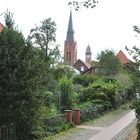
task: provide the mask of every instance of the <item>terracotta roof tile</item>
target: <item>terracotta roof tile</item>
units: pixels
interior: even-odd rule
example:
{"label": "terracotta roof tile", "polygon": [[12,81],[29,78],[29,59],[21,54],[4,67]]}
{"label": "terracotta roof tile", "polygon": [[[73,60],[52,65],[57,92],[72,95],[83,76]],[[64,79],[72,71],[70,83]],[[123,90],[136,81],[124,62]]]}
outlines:
{"label": "terracotta roof tile", "polygon": [[4,25],[0,23],[0,31],[1,33],[4,27]]}
{"label": "terracotta roof tile", "polygon": [[119,59],[122,64],[126,64],[130,62],[130,61],[123,52],[124,51],[120,50],[117,55],[116,55],[118,59]]}

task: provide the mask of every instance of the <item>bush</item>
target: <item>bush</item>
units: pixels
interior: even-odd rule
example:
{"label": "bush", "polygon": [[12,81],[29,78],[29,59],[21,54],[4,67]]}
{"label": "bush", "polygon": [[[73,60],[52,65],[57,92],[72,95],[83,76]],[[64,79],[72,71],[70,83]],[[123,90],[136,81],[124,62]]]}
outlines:
{"label": "bush", "polygon": [[63,115],[60,115],[49,117],[44,120],[44,126],[45,136],[47,137],[51,135],[53,135],[59,132],[70,128],[74,126],[72,123],[71,125],[67,123],[65,114],[61,114]]}
{"label": "bush", "polygon": [[137,131],[138,133],[137,140],[140,140],[140,99],[138,100],[134,103],[134,105],[136,109],[135,109],[137,120]]}
{"label": "bush", "polygon": [[119,83],[115,80],[111,79],[113,80],[104,80],[106,81],[102,80],[103,81],[99,80],[87,87],[82,89],[81,92],[81,94],[79,96],[79,101],[81,102],[85,102],[90,101],[95,104],[104,103],[104,104],[109,110],[112,106],[112,108],[116,108],[119,105],[125,102],[126,100],[126,95],[127,97],[126,93]]}
{"label": "bush", "polygon": [[74,87],[71,79],[69,79],[65,76],[61,78],[58,84],[58,85],[60,92],[60,103],[62,111],[61,109],[62,113],[63,111],[68,109],[72,109],[72,105],[74,104],[72,104],[74,89]]}
{"label": "bush", "polygon": [[87,108],[85,108],[81,110],[81,115],[80,113],[81,117],[80,115],[81,121],[82,122],[84,122],[98,117],[102,115],[104,115],[102,114],[106,111],[104,109],[103,111],[103,106],[101,105],[95,105],[93,106],[94,105],[90,106]]}
{"label": "bush", "polygon": [[97,80],[97,77],[93,77],[90,75],[79,75],[75,77],[74,76],[73,82],[74,84],[78,84],[83,86],[86,87],[93,83],[93,82]]}

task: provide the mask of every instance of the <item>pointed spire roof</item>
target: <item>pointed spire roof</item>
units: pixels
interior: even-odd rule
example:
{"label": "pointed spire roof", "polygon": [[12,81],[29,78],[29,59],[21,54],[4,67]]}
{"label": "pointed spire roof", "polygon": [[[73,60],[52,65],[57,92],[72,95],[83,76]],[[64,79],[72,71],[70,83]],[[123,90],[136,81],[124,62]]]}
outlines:
{"label": "pointed spire roof", "polygon": [[86,53],[91,53],[91,49],[89,45],[89,43],[86,49]]}
{"label": "pointed spire roof", "polygon": [[130,62],[130,61],[127,57],[123,52],[124,51],[120,50],[117,55],[116,55],[118,59],[119,59],[122,64],[126,64]]}
{"label": "pointed spire roof", "polygon": [[74,42],[74,32],[72,18],[72,11],[70,11],[70,15],[69,20],[67,34],[66,41],[69,42]]}

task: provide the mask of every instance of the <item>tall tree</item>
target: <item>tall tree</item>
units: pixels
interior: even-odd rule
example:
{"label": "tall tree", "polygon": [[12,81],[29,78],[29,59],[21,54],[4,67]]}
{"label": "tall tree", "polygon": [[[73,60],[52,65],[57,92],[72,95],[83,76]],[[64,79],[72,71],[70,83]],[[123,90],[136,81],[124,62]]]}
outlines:
{"label": "tall tree", "polygon": [[102,51],[101,54],[99,54],[97,58],[99,61],[99,63],[100,73],[106,75],[116,75],[121,69],[121,64],[117,57],[115,55],[113,51],[109,50],[104,50],[106,51]]}
{"label": "tall tree", "polygon": [[[135,89],[137,93],[137,101],[135,103],[135,108],[137,120],[137,132],[138,130],[137,140],[139,140],[140,138],[140,85],[139,87],[140,83],[140,49],[138,47],[134,46],[132,49],[128,49],[126,46],[126,48],[130,55],[132,55],[132,57],[135,62],[134,62],[132,66],[131,64],[131,70],[130,68],[132,76],[135,84]],[[138,35],[139,37],[140,33],[140,28],[137,26],[132,27],[134,28],[134,30]]]}
{"label": "tall tree", "polygon": [[55,42],[56,40],[56,24],[55,22],[50,19],[52,18],[49,18],[47,19],[43,21],[42,21],[40,26],[36,26],[33,30],[32,28],[29,36],[28,39],[34,44],[38,47],[40,47],[43,52],[44,52],[46,57],[48,57],[49,53],[49,46],[50,44]]}
{"label": "tall tree", "polygon": [[[42,98],[42,94],[40,94],[40,89],[41,91],[44,87],[44,74],[46,77],[46,74],[45,69],[46,69],[44,61],[40,56],[38,51],[34,48],[26,41],[21,33],[17,31],[12,28],[13,23],[10,23],[13,19],[9,19],[9,23],[0,34],[0,125],[10,125],[15,124],[16,128],[17,138],[19,140],[31,140],[35,139],[34,134],[40,121],[39,120],[40,116],[38,113],[41,105],[43,101]],[[5,16],[10,18],[10,15]],[[7,18],[6,19],[7,22]]]}

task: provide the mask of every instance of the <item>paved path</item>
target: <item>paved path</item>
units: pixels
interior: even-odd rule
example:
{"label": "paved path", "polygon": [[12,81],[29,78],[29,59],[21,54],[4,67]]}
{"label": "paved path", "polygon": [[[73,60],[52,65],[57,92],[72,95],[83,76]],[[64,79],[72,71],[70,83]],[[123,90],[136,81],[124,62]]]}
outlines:
{"label": "paved path", "polygon": [[[93,127],[92,129],[97,129],[95,130],[99,129],[101,130],[100,132],[88,139],[89,140],[110,140],[117,134],[132,122],[135,118],[135,111],[133,110],[131,111],[120,119],[111,125],[105,128]],[[90,126],[89,129],[91,129],[91,128]],[[80,126],[83,127],[85,126]]]}

